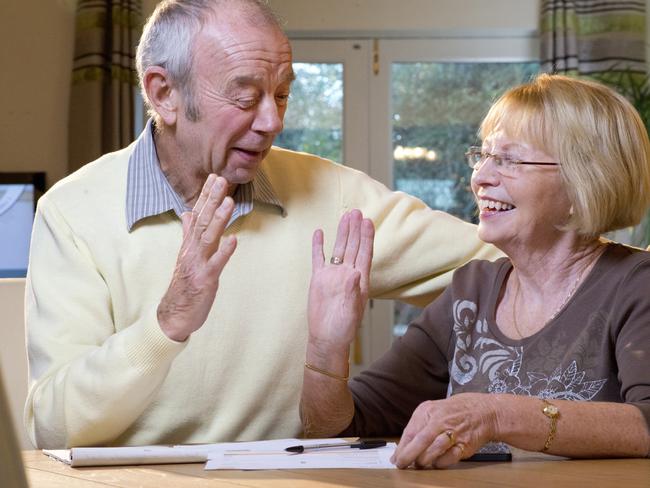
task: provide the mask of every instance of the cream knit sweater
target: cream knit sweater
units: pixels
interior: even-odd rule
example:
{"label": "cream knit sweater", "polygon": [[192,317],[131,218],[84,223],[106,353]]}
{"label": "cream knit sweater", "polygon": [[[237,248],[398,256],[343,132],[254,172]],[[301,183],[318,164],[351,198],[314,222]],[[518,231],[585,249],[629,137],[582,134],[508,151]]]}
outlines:
{"label": "cream knit sweater", "polygon": [[301,430],[298,410],[307,332],[306,304],[311,268],[311,237],[315,228],[324,229],[327,250],[331,248],[340,214],[356,207],[373,220],[377,229],[371,286],[372,297],[396,297],[420,304],[426,303],[450,281],[450,270],[475,257],[496,257],[496,250],[479,242],[474,227],[443,213],[430,210],[417,199],[389,190],[363,173],[311,156],[273,148],[262,165],[286,210],[284,217],[276,207],[256,202],[253,212],[232,224],[226,232],[236,234],[239,244],[220,280],[220,287],[212,310],[204,326],[184,343],[172,342],[159,330],[155,310],[169,283],[182,237],[181,221],[171,212],[141,221],[128,233],[125,221],[127,161],[133,146],[103,157],[58,183],[40,201],[34,228],[26,295],[26,319],[31,386],[24,417],[29,435],[36,446],[54,448],[85,445],[136,445],[166,443],[194,443],[275,438],[299,435]]}

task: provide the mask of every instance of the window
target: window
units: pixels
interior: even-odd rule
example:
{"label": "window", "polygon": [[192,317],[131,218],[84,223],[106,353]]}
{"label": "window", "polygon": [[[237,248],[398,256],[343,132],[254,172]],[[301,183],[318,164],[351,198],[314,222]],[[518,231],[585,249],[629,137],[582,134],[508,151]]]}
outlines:
{"label": "window", "polygon": [[[434,208],[449,212],[469,221],[474,220],[474,202],[468,190],[470,173],[463,156],[466,147],[476,142],[478,125],[493,99],[510,86],[526,81],[538,71],[538,42],[530,37],[491,37],[402,40],[293,40],[295,68],[297,77],[285,121],[285,132],[276,141],[277,145],[318,154],[362,170],[389,186],[415,195]],[[362,369],[386,350],[395,335],[401,335],[418,310],[400,303],[374,301],[369,308],[353,349],[352,374]]]}
{"label": "window", "polygon": [[291,98],[288,106],[283,130],[274,143],[278,146],[319,155],[338,162],[343,161],[343,143],[342,139],[343,119],[343,63],[293,63],[296,79],[292,86]]}
{"label": "window", "polygon": [[[492,103],[506,88],[530,80],[539,70],[539,62],[450,62],[392,63],[391,79],[393,163],[393,188],[415,195],[433,208],[448,212],[466,221],[476,223],[476,207],[470,187],[471,170],[466,163],[464,154],[468,146],[478,144],[477,133],[480,122]],[[402,335],[412,320],[420,313],[420,309],[396,302],[394,306],[394,336]]]}
{"label": "window", "polygon": [[480,122],[492,103],[506,88],[530,79],[540,70],[537,62],[490,63],[480,62],[417,62],[413,63],[393,63],[391,67],[391,81],[393,161],[393,188],[416,195],[431,207],[448,212],[466,221],[475,222],[475,202],[468,188],[472,170],[467,166],[464,154],[469,146],[477,144],[477,132]]}

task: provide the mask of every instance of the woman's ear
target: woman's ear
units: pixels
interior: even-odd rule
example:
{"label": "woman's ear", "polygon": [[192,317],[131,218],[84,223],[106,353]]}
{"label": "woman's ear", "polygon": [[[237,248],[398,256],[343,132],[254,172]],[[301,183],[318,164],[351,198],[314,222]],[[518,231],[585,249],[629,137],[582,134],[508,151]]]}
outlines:
{"label": "woman's ear", "polygon": [[143,85],[151,108],[158,114],[165,125],[170,126],[175,125],[179,106],[179,94],[177,89],[172,85],[167,72],[164,68],[157,66],[151,66],[145,72],[143,78]]}

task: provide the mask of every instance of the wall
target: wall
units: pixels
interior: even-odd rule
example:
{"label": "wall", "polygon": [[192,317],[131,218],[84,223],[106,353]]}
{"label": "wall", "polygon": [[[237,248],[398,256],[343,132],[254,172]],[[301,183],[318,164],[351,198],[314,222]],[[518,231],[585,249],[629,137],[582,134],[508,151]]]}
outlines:
{"label": "wall", "polygon": [[[333,37],[350,36],[417,36],[446,35],[451,32],[464,34],[470,31],[480,30],[485,33],[492,30],[526,32],[533,32],[537,29],[540,0],[334,0],[268,0],[270,5],[286,21],[285,28],[292,37],[317,36]],[[158,0],[143,0],[144,12],[152,12]]]}
{"label": "wall", "polygon": [[497,31],[501,33],[511,31],[532,33],[537,30],[540,0],[338,0],[316,1],[294,0],[269,0],[270,4],[286,22],[286,30],[294,37],[301,37],[305,35],[340,36],[350,35],[363,37],[380,35],[384,36],[417,37],[445,36],[451,34],[466,34],[478,31],[484,32]]}
{"label": "wall", "polygon": [[68,100],[74,29],[74,0],[0,0],[0,113],[0,171],[26,171],[47,170],[49,185],[66,174],[67,159],[67,126]]}

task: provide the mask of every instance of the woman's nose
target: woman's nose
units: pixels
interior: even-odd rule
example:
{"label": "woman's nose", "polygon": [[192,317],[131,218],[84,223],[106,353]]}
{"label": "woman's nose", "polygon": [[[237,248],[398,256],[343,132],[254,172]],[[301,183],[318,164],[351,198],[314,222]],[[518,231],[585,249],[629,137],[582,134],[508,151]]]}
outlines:
{"label": "woman's nose", "polygon": [[487,155],[489,156],[474,168],[471,179],[473,184],[480,185],[494,185],[498,183],[498,178],[499,174],[496,169],[496,165],[492,155]]}

